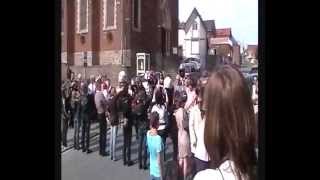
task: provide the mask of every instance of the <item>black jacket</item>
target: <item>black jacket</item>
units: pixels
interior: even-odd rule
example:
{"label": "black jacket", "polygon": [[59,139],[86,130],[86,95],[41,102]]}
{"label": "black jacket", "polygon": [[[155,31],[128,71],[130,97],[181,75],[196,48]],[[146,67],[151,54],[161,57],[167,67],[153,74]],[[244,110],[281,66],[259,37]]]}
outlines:
{"label": "black jacket", "polygon": [[119,124],[118,109],[117,105],[116,103],[118,99],[118,95],[117,95],[113,97],[112,97],[109,104],[108,108],[109,116],[109,120],[111,125],[114,126]]}
{"label": "black jacket", "polygon": [[131,105],[132,99],[130,95],[125,91],[121,91],[118,95],[118,97],[116,101],[116,105],[119,113],[123,113],[123,115],[127,120],[126,126],[132,126],[133,122],[131,115],[132,111],[131,110]]}

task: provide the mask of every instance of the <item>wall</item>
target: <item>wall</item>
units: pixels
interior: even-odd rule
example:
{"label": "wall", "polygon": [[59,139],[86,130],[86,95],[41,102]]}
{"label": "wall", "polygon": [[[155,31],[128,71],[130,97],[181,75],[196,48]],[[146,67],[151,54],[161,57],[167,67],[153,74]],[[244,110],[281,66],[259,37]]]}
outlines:
{"label": "wall", "polygon": [[90,18],[92,14],[92,11],[95,11],[95,9],[92,9],[92,2],[93,1],[89,0],[88,5],[88,28],[88,32],[80,34],[79,32],[78,34],[78,25],[79,21],[78,16],[78,0],[75,0],[75,4],[74,15],[76,21],[75,22],[75,35],[74,42],[75,46],[74,53],[74,65],[82,65],[83,63],[83,52],[88,51],[88,55],[87,59],[88,61],[88,65],[91,65],[92,63],[92,33],[91,35],[92,29],[92,19]]}
{"label": "wall", "polygon": [[233,47],[229,46],[231,45],[224,44],[220,44],[222,45],[215,45],[212,47],[216,48],[217,55],[228,56],[229,52],[232,58],[232,55]]}
{"label": "wall", "polygon": [[233,48],[233,63],[238,64],[236,65],[240,65],[241,61],[240,63],[240,46],[238,45],[234,45]]}
{"label": "wall", "polygon": [[[116,67],[121,67],[121,44],[122,38],[121,34],[122,28],[122,12],[131,19],[131,0],[116,0],[120,2],[117,6],[117,10],[116,30],[109,30],[114,40],[110,41],[107,38],[107,32],[103,30],[103,0],[89,0],[89,4],[88,33],[83,34],[85,41],[81,42],[81,36],[76,32],[77,6],[77,0],[67,1],[67,22],[67,26],[68,37],[66,38],[66,53],[62,52],[61,57],[66,57],[70,65],[80,66],[75,68],[81,68],[83,65],[83,61],[82,56],[84,51],[88,52],[87,56],[88,61],[88,65],[94,67],[97,65],[112,68],[108,71],[117,71],[121,68],[113,68]],[[126,46],[124,44],[124,59],[129,59],[129,63],[125,63],[129,72],[133,74],[135,73],[136,52],[147,52],[151,53],[151,65],[155,65],[156,71],[160,68],[167,68],[176,67],[171,65],[177,63],[178,55],[171,55],[168,57],[162,57],[161,52],[160,30],[158,27],[160,19],[158,18],[159,10],[159,1],[151,1],[141,0],[142,4],[141,19],[142,32],[131,32],[131,23],[125,23],[130,27],[125,27],[126,33]],[[171,47],[178,47],[178,0],[168,0],[169,5],[171,8],[172,25],[171,36]],[[124,7],[122,11],[122,2]],[[150,18],[151,15],[156,18]]]}
{"label": "wall", "polygon": [[[102,75],[106,74],[109,79],[110,77],[111,82],[113,85],[117,85],[118,74],[122,69],[123,68],[119,65],[107,64],[109,65],[97,66],[91,66],[86,68],[86,78],[89,78],[91,74],[92,75],[96,76],[100,74]],[[83,78],[85,73],[85,71],[83,66],[70,66],[70,68],[76,75],[79,73],[83,74],[82,75]],[[62,80],[65,79],[66,79],[66,71],[67,67],[63,64],[61,66],[61,76]],[[109,70],[112,69],[112,71]]]}

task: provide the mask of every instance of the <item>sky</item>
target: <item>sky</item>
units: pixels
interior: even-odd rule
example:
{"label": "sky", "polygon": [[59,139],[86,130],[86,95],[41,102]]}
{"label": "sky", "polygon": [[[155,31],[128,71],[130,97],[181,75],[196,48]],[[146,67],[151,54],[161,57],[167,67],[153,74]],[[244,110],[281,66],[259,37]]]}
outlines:
{"label": "sky", "polygon": [[258,0],[179,0],[179,22],[185,22],[191,13],[194,7],[198,10],[203,20],[215,20],[216,28],[226,28],[231,27],[234,38],[242,44],[246,45],[249,44],[258,44]]}

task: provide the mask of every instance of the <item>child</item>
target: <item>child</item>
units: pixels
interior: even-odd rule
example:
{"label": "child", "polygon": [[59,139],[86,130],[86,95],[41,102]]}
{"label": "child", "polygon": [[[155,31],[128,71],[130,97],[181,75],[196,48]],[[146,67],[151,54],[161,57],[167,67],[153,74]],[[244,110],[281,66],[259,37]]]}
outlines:
{"label": "child", "polygon": [[150,116],[150,129],[147,133],[147,146],[149,151],[150,157],[150,180],[158,180],[162,179],[163,171],[162,173],[163,167],[163,145],[161,137],[158,134],[157,130],[159,126],[159,114],[156,112],[152,112]]}

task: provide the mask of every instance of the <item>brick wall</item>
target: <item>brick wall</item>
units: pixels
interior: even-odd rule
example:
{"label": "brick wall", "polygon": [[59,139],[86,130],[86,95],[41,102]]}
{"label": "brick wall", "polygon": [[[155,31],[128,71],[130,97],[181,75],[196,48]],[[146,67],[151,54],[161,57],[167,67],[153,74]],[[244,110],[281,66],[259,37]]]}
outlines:
{"label": "brick wall", "polygon": [[[119,73],[122,69],[121,65],[108,64],[108,65],[99,66],[95,66],[87,67],[86,70],[86,78],[90,77],[90,75],[94,75],[96,76],[100,74],[102,74],[100,75],[106,74],[109,79],[110,77],[111,82],[113,85],[117,85],[117,81],[118,75]],[[83,74],[82,75],[82,77],[84,77],[84,73],[85,71],[83,66],[71,66],[70,68],[76,75],[79,73]],[[63,64],[61,66],[61,77],[62,79],[66,79],[66,72],[67,66]]]}
{"label": "brick wall", "polygon": [[[84,62],[83,61],[83,53],[85,52],[77,52],[75,53],[74,54],[74,65],[77,66],[83,66]],[[92,60],[93,55],[92,51],[87,51],[87,64],[88,66],[92,66]]]}
{"label": "brick wall", "polygon": [[121,51],[119,50],[111,50],[107,51],[100,51],[99,53],[100,65],[104,65],[111,64],[120,65],[121,63]]}

